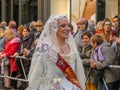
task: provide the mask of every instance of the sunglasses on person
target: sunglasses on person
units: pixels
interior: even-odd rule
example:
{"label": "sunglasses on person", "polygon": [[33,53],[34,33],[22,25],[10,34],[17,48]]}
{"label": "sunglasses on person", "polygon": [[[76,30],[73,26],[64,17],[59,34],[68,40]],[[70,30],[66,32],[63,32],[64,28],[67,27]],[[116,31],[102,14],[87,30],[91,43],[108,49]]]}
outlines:
{"label": "sunglasses on person", "polygon": [[36,27],[42,27],[44,25],[36,25]]}

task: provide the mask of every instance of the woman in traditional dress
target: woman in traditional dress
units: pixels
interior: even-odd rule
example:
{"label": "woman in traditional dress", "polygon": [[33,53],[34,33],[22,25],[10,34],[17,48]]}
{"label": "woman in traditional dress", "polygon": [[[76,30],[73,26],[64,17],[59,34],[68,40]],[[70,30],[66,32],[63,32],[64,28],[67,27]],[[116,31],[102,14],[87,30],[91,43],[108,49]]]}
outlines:
{"label": "woman in traditional dress", "polygon": [[70,32],[69,23],[67,18],[66,15],[51,15],[51,16],[46,23],[39,39],[38,44],[33,56],[30,70],[28,79],[29,81],[29,85],[27,89],[25,90],[85,90],[85,76],[83,68],[82,62],[77,51],[77,49],[73,38]]}

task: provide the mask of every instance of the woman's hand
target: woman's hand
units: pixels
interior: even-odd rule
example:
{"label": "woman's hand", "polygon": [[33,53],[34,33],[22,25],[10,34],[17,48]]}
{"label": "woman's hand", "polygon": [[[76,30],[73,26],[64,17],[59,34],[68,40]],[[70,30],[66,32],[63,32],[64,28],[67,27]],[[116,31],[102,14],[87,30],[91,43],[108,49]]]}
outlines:
{"label": "woman's hand", "polygon": [[16,52],[17,53],[14,53],[13,57],[19,56],[20,55]]}
{"label": "woman's hand", "polygon": [[120,43],[120,37],[113,36],[115,37],[113,37],[114,41],[116,41],[119,45]]}
{"label": "woman's hand", "polygon": [[96,61],[94,59],[91,63],[91,67],[94,68],[96,68]]}
{"label": "woman's hand", "polygon": [[30,52],[31,51],[26,48],[23,49],[23,54],[24,56],[28,56],[28,55]]}
{"label": "woman's hand", "polygon": [[2,54],[0,56],[0,60],[2,60],[5,56],[6,55]]}

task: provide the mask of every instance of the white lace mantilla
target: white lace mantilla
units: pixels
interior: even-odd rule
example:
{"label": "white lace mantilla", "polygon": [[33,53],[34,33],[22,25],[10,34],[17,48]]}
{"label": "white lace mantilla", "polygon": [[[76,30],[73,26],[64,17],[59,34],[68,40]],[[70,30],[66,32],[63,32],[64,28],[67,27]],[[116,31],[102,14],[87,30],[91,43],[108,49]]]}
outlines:
{"label": "white lace mantilla", "polygon": [[[67,80],[65,76],[59,68],[55,64],[58,58],[59,48],[58,42],[56,37],[56,33],[58,29],[58,25],[57,20],[61,18],[66,17],[65,15],[51,15],[51,17],[50,17],[45,25],[43,30],[39,39],[39,45],[38,43],[37,48],[35,51],[33,56],[31,65],[28,79],[29,81],[29,85],[27,89],[25,90],[81,90],[78,88],[69,81]],[[66,44],[67,42],[70,47],[70,53],[67,55],[61,55],[69,64],[72,68],[78,78],[78,80],[80,84],[83,89],[84,90],[85,90],[85,74],[84,74],[82,62],[77,51],[77,50],[74,39],[73,38],[71,34],[70,34],[68,39],[66,39]]]}

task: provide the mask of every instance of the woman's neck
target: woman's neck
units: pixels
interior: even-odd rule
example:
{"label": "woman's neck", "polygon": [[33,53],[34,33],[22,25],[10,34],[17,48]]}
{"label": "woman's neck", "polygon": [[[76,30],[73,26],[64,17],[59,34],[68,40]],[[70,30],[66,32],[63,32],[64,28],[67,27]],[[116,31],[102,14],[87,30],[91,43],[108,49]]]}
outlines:
{"label": "woman's neck", "polygon": [[66,40],[58,37],[57,36],[59,46],[60,48],[64,47],[66,43],[65,41]]}

